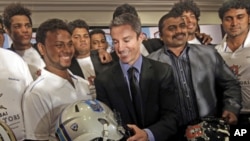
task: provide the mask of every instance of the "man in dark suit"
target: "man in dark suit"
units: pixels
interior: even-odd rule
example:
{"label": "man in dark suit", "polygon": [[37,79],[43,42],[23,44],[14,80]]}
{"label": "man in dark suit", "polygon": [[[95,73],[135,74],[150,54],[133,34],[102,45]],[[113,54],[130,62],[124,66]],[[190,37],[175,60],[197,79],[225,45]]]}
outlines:
{"label": "man in dark suit", "polygon": [[[127,139],[129,141],[133,141],[137,140],[146,141],[165,141],[176,132],[177,123],[176,106],[177,99],[176,95],[172,69],[169,65],[162,63],[143,57],[140,52],[140,46],[142,41],[142,37],[140,20],[134,15],[126,13],[117,17],[111,22],[110,29],[115,51],[119,59],[114,65],[104,72],[96,77],[95,82],[97,94],[97,99],[105,103],[112,109],[120,113],[123,124],[128,124],[128,127],[132,129],[135,134]],[[133,80],[132,82],[128,71],[133,67],[135,72]],[[139,104],[140,109],[137,108]]]}
{"label": "man in dark suit", "polygon": [[106,64],[102,64],[100,61],[99,56],[97,51],[90,51],[90,42],[89,31],[89,27],[85,21],[83,20],[78,19],[69,23],[68,25],[72,33],[72,38],[73,44],[75,48],[75,55],[72,60],[71,65],[69,68],[73,74],[80,76],[85,79],[90,81],[91,84],[93,84],[92,80],[96,77],[95,76],[99,74],[106,69],[111,65],[112,65],[112,62]]}
{"label": "man in dark suit", "polygon": [[[173,11],[161,17],[158,26],[159,26],[160,36],[165,45],[159,50],[149,55],[149,58],[170,64],[174,71],[175,81],[178,87],[178,105],[179,105],[178,109],[180,117],[179,126],[180,130],[178,136],[184,138],[185,127],[190,124],[194,123],[202,117],[215,116],[218,110],[223,112],[218,116],[230,124],[237,124],[237,114],[238,116],[241,106],[241,95],[239,83],[234,75],[222,58],[214,48],[203,45],[188,44],[187,42],[188,34],[186,25],[181,15]],[[220,89],[221,93],[216,93],[216,89]],[[222,103],[222,107],[218,107],[217,103]],[[218,97],[224,98],[221,101]]]}

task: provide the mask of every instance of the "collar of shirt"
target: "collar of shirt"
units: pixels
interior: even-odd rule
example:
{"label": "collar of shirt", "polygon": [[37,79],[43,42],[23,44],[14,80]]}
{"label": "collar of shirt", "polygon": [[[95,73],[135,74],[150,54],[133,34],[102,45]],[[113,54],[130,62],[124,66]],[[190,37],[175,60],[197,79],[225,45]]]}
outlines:
{"label": "collar of shirt", "polygon": [[[50,80],[56,82],[58,86],[62,86],[66,83],[69,83],[68,80],[65,79],[45,69],[41,69],[41,75],[37,78],[41,77],[43,77],[39,79],[42,79],[48,77],[50,78],[48,79],[52,79]],[[75,84],[75,81],[78,81],[77,77],[75,77],[73,73],[68,70],[66,70],[70,73],[69,74]]]}
{"label": "collar of shirt", "polygon": [[[164,53],[168,55],[169,56],[170,55],[174,55],[175,57],[175,55],[166,45],[164,48]],[[189,43],[187,43],[184,48],[183,51],[182,51],[180,56],[184,55],[182,54],[187,54],[190,47],[189,48]]]}
{"label": "collar of shirt", "polygon": [[[143,57],[142,59],[142,55],[140,55],[138,59],[136,61],[133,66],[134,67],[136,68],[138,72],[137,71],[136,76],[138,79],[139,81],[139,78],[138,78],[141,71],[142,61]],[[128,70],[131,66],[129,64],[123,63],[120,61],[119,62],[123,72],[124,76],[127,77],[127,72]]]}

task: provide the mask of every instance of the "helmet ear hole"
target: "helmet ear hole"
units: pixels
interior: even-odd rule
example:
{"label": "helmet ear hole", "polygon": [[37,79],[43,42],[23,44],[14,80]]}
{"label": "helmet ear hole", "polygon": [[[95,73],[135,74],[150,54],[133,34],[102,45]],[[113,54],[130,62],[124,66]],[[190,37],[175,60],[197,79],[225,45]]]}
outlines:
{"label": "helmet ear hole", "polygon": [[96,138],[90,141],[103,141],[103,138],[97,137],[99,138]]}
{"label": "helmet ear hole", "polygon": [[103,126],[104,124],[109,125],[108,121],[107,120],[102,118],[98,118],[98,120]]}
{"label": "helmet ear hole", "polygon": [[75,105],[75,112],[79,112],[79,109],[78,105]]}

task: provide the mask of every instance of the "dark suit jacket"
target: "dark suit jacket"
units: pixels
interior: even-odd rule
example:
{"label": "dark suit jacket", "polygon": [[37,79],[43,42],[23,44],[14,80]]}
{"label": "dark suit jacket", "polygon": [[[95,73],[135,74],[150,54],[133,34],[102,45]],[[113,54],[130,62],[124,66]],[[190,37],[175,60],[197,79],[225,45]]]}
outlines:
{"label": "dark suit jacket", "polygon": [[164,44],[162,40],[158,38],[154,38],[146,40],[145,41],[144,39],[142,43],[147,50],[149,54],[155,51],[156,51],[161,48]]}
{"label": "dark suit jacket", "polygon": [[[199,113],[201,117],[208,116],[214,116],[219,108],[233,112],[238,115],[241,107],[241,89],[236,77],[228,67],[225,62],[216,50],[212,47],[202,45],[188,44],[189,48],[188,53],[190,64],[193,85],[196,96],[197,104],[198,102]],[[156,52],[151,53],[148,57],[154,60],[157,60],[161,62],[167,63],[171,65],[171,60],[169,56],[164,52],[164,46]],[[223,98],[223,107],[218,107],[217,102],[219,97]],[[219,89],[221,93],[216,94],[216,90]]]}
{"label": "dark suit jacket", "polygon": [[[98,52],[96,51],[91,51],[90,54],[91,60],[93,64],[96,76],[103,72],[105,70],[109,68],[113,63],[113,62],[108,63],[106,64],[102,64],[99,58]],[[82,72],[82,71],[79,64],[78,63],[75,57],[73,59],[72,57],[71,66],[69,68],[70,71],[74,74],[79,76],[83,78],[85,78],[83,73]]]}
{"label": "dark suit jacket", "polygon": [[[140,77],[140,84],[144,109],[144,119],[140,119],[144,121],[142,128],[146,128],[150,129],[154,136],[157,141],[164,141],[168,139],[170,135],[172,135],[176,132],[177,124],[177,111],[176,113],[177,96],[175,92],[175,88],[172,69],[169,65],[165,64],[143,57],[143,59]],[[95,82],[96,89],[97,93],[97,99],[103,102],[109,106],[113,110],[120,112],[122,120],[124,124],[135,124],[137,123],[133,106],[130,97],[128,86],[123,74],[120,64],[117,61],[112,67],[96,77]]]}

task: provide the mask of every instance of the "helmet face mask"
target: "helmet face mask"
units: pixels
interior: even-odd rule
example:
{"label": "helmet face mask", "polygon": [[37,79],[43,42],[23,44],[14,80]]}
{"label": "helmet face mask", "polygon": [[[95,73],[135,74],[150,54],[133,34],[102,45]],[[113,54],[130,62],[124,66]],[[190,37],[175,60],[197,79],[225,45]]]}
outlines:
{"label": "helmet face mask", "polygon": [[0,141],[16,141],[16,138],[12,130],[11,129],[5,122],[0,120]]}
{"label": "helmet face mask", "polygon": [[66,107],[61,114],[57,122],[56,129],[56,135],[60,141],[111,141],[115,141],[119,140],[123,138],[123,133],[119,130],[120,128],[115,117],[113,111],[112,113],[111,109],[101,102],[96,100],[86,100],[84,101],[79,101]]}

